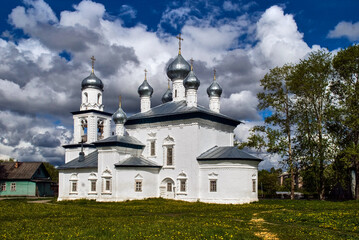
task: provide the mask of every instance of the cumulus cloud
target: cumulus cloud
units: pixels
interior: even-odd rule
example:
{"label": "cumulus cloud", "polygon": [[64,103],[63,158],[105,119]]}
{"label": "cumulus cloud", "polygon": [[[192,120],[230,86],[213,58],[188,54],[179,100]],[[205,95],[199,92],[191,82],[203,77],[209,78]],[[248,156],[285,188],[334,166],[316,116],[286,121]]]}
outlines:
{"label": "cumulus cloud", "polygon": [[328,35],[329,38],[339,38],[344,37],[350,40],[351,41],[359,41],[359,22],[354,23],[350,22],[342,21],[336,25],[334,29],[329,32]]}
{"label": "cumulus cloud", "polygon": [[[12,39],[10,31],[3,33],[0,42],[0,123],[1,130],[0,147],[1,153],[20,159],[60,162],[63,160],[63,150],[59,145],[71,142],[73,121],[70,112],[78,110],[80,105],[80,82],[91,73],[90,56],[95,55],[95,73],[105,84],[103,99],[106,111],[114,112],[118,105],[118,95],[122,95],[124,109],[129,115],[138,111],[140,104],[137,89],[144,79],[144,68],[148,70],[148,80],[154,89],[152,100],[152,107],[160,104],[162,95],[167,89],[166,67],[177,54],[179,41],[166,31],[166,26],[181,32],[184,39],[182,43],[182,54],[188,60],[193,57],[195,72],[201,82],[198,99],[201,105],[208,106],[208,97],[205,89],[212,83],[214,67],[217,71],[217,79],[223,89],[222,113],[248,122],[261,120],[255,108],[258,102],[256,95],[260,90],[259,81],[271,67],[285,63],[297,61],[314,48],[306,45],[291,14],[285,14],[282,8],[274,5],[256,18],[242,12],[250,7],[228,1],[224,2],[222,9],[202,0],[195,4],[188,1],[180,5],[170,4],[162,14],[157,30],[149,30],[146,25],[139,23],[131,27],[126,27],[124,21],[129,18],[136,18],[136,9],[124,4],[118,16],[108,18],[105,5],[90,1],[82,1],[73,6],[73,10],[64,11],[56,15],[48,4],[42,0],[25,0],[23,5],[13,9],[8,18],[12,28],[22,30],[27,36],[23,38]],[[237,9],[237,16],[230,18],[221,15],[224,11]],[[68,54],[68,58],[61,57],[64,51]],[[239,134],[244,137],[246,129]]]}

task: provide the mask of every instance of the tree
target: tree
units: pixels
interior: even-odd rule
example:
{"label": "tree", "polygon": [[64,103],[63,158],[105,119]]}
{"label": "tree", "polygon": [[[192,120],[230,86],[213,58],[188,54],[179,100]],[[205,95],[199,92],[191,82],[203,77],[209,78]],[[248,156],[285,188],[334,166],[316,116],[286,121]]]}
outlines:
{"label": "tree", "polygon": [[239,147],[252,147],[258,149],[266,148],[266,151],[273,154],[279,154],[282,156],[283,162],[287,164],[291,177],[291,199],[294,199],[295,178],[295,162],[293,158],[292,143],[293,145],[293,135],[292,133],[294,125],[294,104],[292,100],[293,95],[288,86],[291,76],[294,67],[290,65],[284,65],[284,66],[271,69],[269,73],[260,81],[263,88],[263,92],[258,93],[259,104],[258,105],[259,110],[263,110],[270,109],[273,114],[265,118],[265,126],[255,126],[247,142],[240,145]]}
{"label": "tree", "polygon": [[336,71],[337,75],[335,80],[331,87],[332,92],[334,93],[338,102],[333,108],[335,108],[337,114],[333,118],[331,125],[331,131],[334,132],[337,137],[338,143],[340,150],[339,159],[345,162],[349,166],[354,168],[356,175],[355,199],[359,200],[359,79],[359,45],[354,45],[342,50],[333,58],[333,66]]}
{"label": "tree", "polygon": [[58,182],[59,174],[58,170],[51,164],[47,162],[43,162],[44,165],[52,180],[52,181],[57,182]]}
{"label": "tree", "polygon": [[330,93],[329,89],[330,79],[332,75],[331,56],[328,52],[321,50],[309,54],[308,58],[299,62],[296,66],[291,76],[291,81],[288,82],[290,90],[294,93],[296,102],[295,106],[297,115],[296,122],[298,126],[297,139],[299,143],[295,153],[301,156],[301,161],[306,164],[307,169],[311,168],[315,169],[317,180],[318,192],[320,199],[324,199],[324,169],[326,160],[331,159],[330,154],[330,137],[325,127],[328,119],[328,115],[327,110],[330,109]]}
{"label": "tree", "polygon": [[271,168],[270,171],[264,170],[260,170],[258,173],[258,187],[259,189],[265,197],[275,197],[276,195],[276,191],[278,191],[279,187],[279,177],[282,172],[281,169],[275,170],[277,169]]}

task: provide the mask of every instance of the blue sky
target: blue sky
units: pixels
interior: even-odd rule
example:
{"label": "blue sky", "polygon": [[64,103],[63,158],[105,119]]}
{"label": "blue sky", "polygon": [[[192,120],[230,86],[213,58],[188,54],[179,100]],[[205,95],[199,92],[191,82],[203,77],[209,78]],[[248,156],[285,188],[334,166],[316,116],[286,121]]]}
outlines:
{"label": "blue sky", "polygon": [[[41,0],[3,0],[0,12],[0,108],[0,155],[11,156],[21,160],[49,161],[57,164],[63,161],[64,151],[61,146],[72,141],[72,117],[70,112],[80,110],[80,82],[90,74],[92,54],[96,57],[95,72],[105,84],[104,99],[105,111],[114,112],[118,105],[118,95],[123,95],[123,109],[130,115],[140,110],[137,89],[144,79],[144,69],[148,69],[148,81],[154,89],[152,107],[160,104],[162,95],[167,90],[166,66],[177,55],[178,43],[174,36],[181,32],[184,39],[182,53],[186,60],[194,58],[194,70],[201,83],[198,93],[199,104],[208,107],[208,97],[205,91],[213,79],[213,68],[217,69],[217,78],[223,89],[221,112],[245,122],[234,131],[239,140],[246,140],[249,128],[262,122],[263,112],[257,112],[257,93],[261,91],[260,80],[271,68],[288,63],[295,63],[304,58],[312,51],[326,48],[335,55],[338,50],[359,42],[359,1],[354,0],[300,1],[237,1],[233,0],[211,1],[119,1],[99,0],[95,1]],[[275,158],[267,163],[267,167],[276,163]]]}

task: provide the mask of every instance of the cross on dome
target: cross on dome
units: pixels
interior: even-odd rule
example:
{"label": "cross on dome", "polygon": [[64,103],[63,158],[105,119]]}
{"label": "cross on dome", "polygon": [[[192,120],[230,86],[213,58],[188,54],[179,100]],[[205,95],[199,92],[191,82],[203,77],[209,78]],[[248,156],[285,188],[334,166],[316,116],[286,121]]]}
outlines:
{"label": "cross on dome", "polygon": [[181,34],[180,32],[178,36],[175,37],[179,40],[179,54],[181,54],[181,41],[185,40],[182,38],[181,39]]}
{"label": "cross on dome", "polygon": [[95,60],[96,60],[94,56],[91,57],[92,63],[92,73],[94,73],[94,66]]}
{"label": "cross on dome", "polygon": [[121,108],[122,103],[122,99],[120,94],[119,96],[119,108]]}
{"label": "cross on dome", "polygon": [[216,69],[215,68],[213,69],[214,73],[214,81],[216,81]]}
{"label": "cross on dome", "polygon": [[190,59],[191,65],[191,72],[193,69],[193,62],[194,62],[193,58]]}
{"label": "cross on dome", "polygon": [[145,80],[147,80],[147,71],[148,70],[144,69],[145,75]]}

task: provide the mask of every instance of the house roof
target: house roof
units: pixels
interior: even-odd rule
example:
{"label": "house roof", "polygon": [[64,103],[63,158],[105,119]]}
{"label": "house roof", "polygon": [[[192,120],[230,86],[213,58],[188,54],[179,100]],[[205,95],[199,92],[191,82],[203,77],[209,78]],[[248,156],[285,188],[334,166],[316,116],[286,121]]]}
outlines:
{"label": "house roof", "polygon": [[119,163],[115,164],[115,167],[146,167],[159,168],[163,167],[150,160],[146,159],[142,157],[138,157],[132,156]]}
{"label": "house roof", "polygon": [[199,105],[196,107],[188,107],[185,100],[183,101],[173,101],[162,104],[152,108],[145,112],[141,112],[133,115],[129,117],[125,125],[129,125],[149,123],[167,121],[183,119],[200,118],[217,122],[229,125],[234,127],[241,123],[241,122],[235,119],[229,117],[220,113],[215,112],[205,108]]}
{"label": "house roof", "polygon": [[97,168],[98,166],[98,154],[97,149],[96,151],[89,153],[91,154],[85,155],[85,160],[83,161],[79,161],[79,157],[76,158],[65,164],[58,167],[57,169],[60,170],[72,169],[91,168]]}
{"label": "house roof", "polygon": [[241,150],[236,147],[226,146],[228,147],[220,147],[216,146],[212,148],[203,153],[199,156],[197,158],[198,161],[205,160],[243,160],[258,161],[262,161],[262,160],[247,153]]}
{"label": "house roof", "polygon": [[144,148],[145,146],[144,144],[135,138],[131,136],[125,135],[127,136],[121,136],[115,135],[99,141],[97,141],[93,143],[96,147],[101,146],[118,146],[131,148],[140,149]]}
{"label": "house roof", "polygon": [[[3,180],[31,180],[35,174],[36,172],[43,164],[42,162],[3,162],[1,163],[0,164],[0,179]],[[18,166],[16,169],[16,164],[18,164]],[[47,173],[46,169],[45,170]]]}

